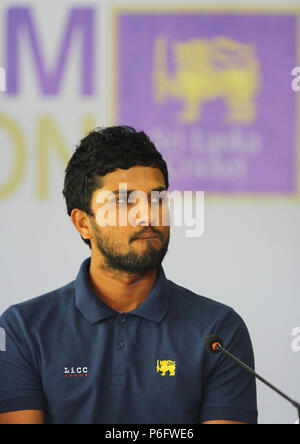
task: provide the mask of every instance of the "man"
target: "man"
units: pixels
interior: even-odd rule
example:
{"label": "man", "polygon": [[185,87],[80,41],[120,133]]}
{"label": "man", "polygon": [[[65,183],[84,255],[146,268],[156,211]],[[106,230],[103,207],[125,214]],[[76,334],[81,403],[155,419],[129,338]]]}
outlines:
{"label": "man", "polygon": [[[225,346],[250,366],[254,366],[251,342],[244,322],[231,308],[196,294],[168,280],[161,265],[168,249],[170,233],[170,226],[164,222],[163,198],[155,203],[157,211],[152,211],[152,197],[155,192],[166,193],[169,186],[167,165],[146,134],[129,127],[113,127],[93,131],[81,141],[67,166],[63,193],[72,222],[84,241],[91,247],[91,256],[83,262],[76,280],[60,289],[9,308],[1,317],[0,326],[6,331],[6,351],[0,353],[0,424],[53,424],[118,424],[257,423],[255,380],[222,354],[210,355],[202,345],[207,334],[218,333],[226,342]],[[146,198],[136,210],[136,223],[124,223],[124,214],[128,216],[139,201],[131,198],[131,193],[139,193]],[[116,216],[117,224],[107,224],[108,214]]]}

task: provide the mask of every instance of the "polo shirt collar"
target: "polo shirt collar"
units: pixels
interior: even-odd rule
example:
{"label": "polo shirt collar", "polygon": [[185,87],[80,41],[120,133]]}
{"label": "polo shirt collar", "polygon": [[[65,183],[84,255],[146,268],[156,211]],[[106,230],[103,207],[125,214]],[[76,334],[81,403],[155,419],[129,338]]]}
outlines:
{"label": "polo shirt collar", "polygon": [[[94,323],[120,314],[114,310],[103,302],[94,292],[91,287],[88,278],[91,259],[89,256],[82,264],[74,284],[75,284],[75,304],[78,309],[89,322]],[[135,315],[158,323],[162,321],[167,312],[169,296],[169,285],[162,266],[161,264],[158,269],[157,277],[154,285],[145,300],[140,305],[127,314]]]}

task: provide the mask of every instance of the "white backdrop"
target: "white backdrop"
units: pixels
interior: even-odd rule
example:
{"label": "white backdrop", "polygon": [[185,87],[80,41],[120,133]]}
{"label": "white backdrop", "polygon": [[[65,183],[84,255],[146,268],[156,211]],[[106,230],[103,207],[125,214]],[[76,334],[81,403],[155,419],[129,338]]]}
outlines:
{"label": "white backdrop", "polygon": [[[20,93],[13,97],[0,93],[0,191],[7,182],[14,166],[19,162],[18,180],[7,195],[0,197],[1,218],[0,223],[1,270],[0,289],[0,312],[4,311],[8,306],[34,297],[59,287],[74,279],[82,260],[88,256],[90,251],[82,242],[67,216],[62,196],[63,176],[65,156],[70,153],[81,136],[84,118],[90,121],[84,127],[110,124],[110,103],[111,77],[109,68],[112,59],[110,26],[113,6],[131,2],[107,0],[98,1],[53,0],[15,1],[12,6],[31,6],[40,35],[40,42],[46,60],[50,66],[61,40],[60,30],[64,29],[67,13],[74,5],[94,7],[97,11],[97,30],[99,42],[96,60],[96,93],[90,97],[82,97],[78,91],[80,60],[76,51],[72,48],[59,96],[51,97],[42,96],[38,90],[29,45],[22,44]],[[300,256],[300,202],[282,199],[247,199],[227,197],[205,199],[205,234],[199,239],[189,239],[184,236],[184,228],[173,228],[169,252],[163,264],[168,278],[198,293],[232,306],[244,319],[250,331],[255,352],[257,371],[300,402],[300,342],[295,329],[300,326],[299,270]],[[296,410],[258,381],[259,423],[295,423]],[[12,5],[10,0],[2,0],[0,7],[0,66],[5,66],[5,36],[7,11]],[[48,130],[45,146],[39,134]],[[15,137],[22,148],[15,152]],[[44,168],[42,163],[43,155],[48,155]],[[265,1],[265,5],[276,5],[274,1]],[[297,5],[298,1],[290,2],[286,0],[285,4]],[[41,184],[47,188],[41,196]],[[215,3],[219,5],[229,3],[221,0]],[[176,2],[159,0],[159,4]],[[45,178],[48,171],[49,183]],[[235,4],[243,5],[241,0]]]}

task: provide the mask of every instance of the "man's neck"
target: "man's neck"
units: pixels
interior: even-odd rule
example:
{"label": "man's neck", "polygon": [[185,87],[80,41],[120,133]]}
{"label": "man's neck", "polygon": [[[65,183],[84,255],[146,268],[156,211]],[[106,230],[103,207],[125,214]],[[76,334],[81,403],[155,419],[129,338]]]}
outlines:
{"label": "man's neck", "polygon": [[152,270],[143,274],[137,273],[129,273],[113,270],[105,265],[104,262],[92,256],[89,273],[89,281],[93,290],[102,301],[116,311],[122,313],[129,312],[133,310],[145,300],[155,283],[157,275],[157,269]]}

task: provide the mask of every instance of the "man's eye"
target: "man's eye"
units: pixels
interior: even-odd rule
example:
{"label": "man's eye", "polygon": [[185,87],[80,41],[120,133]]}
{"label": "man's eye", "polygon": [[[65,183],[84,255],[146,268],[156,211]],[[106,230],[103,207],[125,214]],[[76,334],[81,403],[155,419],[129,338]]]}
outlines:
{"label": "man's eye", "polygon": [[168,197],[164,195],[162,195],[158,197],[152,197],[151,199],[151,203],[153,203],[166,202],[168,199]]}
{"label": "man's eye", "polygon": [[116,202],[119,204],[126,204],[127,202],[127,197],[120,197],[116,199]]}

